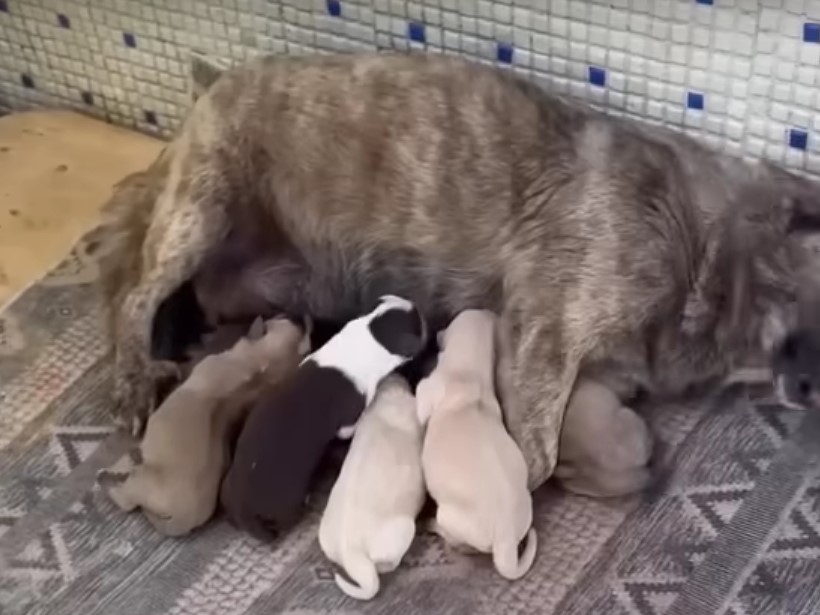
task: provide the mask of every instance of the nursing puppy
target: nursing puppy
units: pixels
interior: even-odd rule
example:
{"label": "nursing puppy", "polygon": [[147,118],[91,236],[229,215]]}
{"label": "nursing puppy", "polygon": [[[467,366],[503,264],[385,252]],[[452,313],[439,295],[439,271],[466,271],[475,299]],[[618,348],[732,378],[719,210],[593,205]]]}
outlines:
{"label": "nursing puppy", "polygon": [[221,501],[232,521],[258,538],[269,538],[298,520],[318,464],[328,444],[338,435],[343,437],[352,435],[360,415],[373,398],[379,383],[396,368],[413,357],[424,347],[426,334],[422,318],[411,302],[395,296],[383,296],[373,311],[349,322],[321,348],[306,358],[292,378],[281,387],[258,401],[251,412],[239,438],[233,462],[223,483]]}
{"label": "nursing puppy", "polygon": [[372,599],[378,592],[380,586],[378,573],[395,571],[412,542],[416,529],[416,518],[425,502],[426,494],[421,465],[423,431],[418,421],[415,399],[406,380],[394,373],[382,382],[373,401],[363,413],[339,476],[330,494],[319,529],[319,543],[326,557],[343,568],[354,583],[349,582],[337,573],[334,578],[338,586],[351,597],[363,600]]}
{"label": "nursing puppy", "polygon": [[[420,421],[427,426],[422,455],[423,474],[430,494],[437,504],[435,530],[454,546],[466,546],[481,552],[492,553],[495,568],[504,577],[512,580],[522,577],[530,569],[536,553],[537,537],[532,525],[532,500],[527,485],[527,467],[521,451],[504,428],[501,411],[494,389],[495,360],[494,353],[494,332],[496,317],[489,311],[468,310],[459,314],[438,339],[441,348],[437,368],[417,387],[417,402]],[[520,560],[517,546],[526,537],[527,541]]]}
{"label": "nursing puppy", "polygon": [[624,406],[611,389],[592,380],[584,379],[576,385],[565,413],[559,445],[559,455],[555,475],[566,489],[575,493],[597,497],[615,497],[637,492],[647,487],[651,479],[651,473],[648,466],[652,452],[652,437],[644,421],[629,408]]}
{"label": "nursing puppy", "polygon": [[137,451],[123,458],[99,477],[101,484],[108,487],[109,496],[121,509],[128,511],[141,507],[147,518],[159,532],[172,536],[184,534],[206,522],[213,514],[217,503],[219,483],[228,465],[228,439],[249,405],[259,394],[263,386],[270,386],[292,375],[309,349],[309,333],[289,320],[275,319],[266,323],[257,339],[242,338],[229,350],[205,357],[193,369],[189,377],[173,392],[149,419],[145,435]]}

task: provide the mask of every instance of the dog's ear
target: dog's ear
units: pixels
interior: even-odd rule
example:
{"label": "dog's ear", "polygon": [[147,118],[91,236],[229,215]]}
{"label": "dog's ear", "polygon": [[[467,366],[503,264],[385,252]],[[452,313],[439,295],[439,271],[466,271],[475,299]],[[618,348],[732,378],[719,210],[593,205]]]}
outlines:
{"label": "dog's ear", "polygon": [[409,359],[419,354],[426,347],[427,334],[425,321],[414,305],[408,310],[397,308],[389,309],[374,317],[368,324],[371,333],[378,343],[388,350],[391,354]]}
{"label": "dog's ear", "polygon": [[196,102],[229,67],[229,63],[214,56],[203,53],[195,50],[191,52],[190,61],[189,86],[189,94],[192,102]]}
{"label": "dog's ear", "polygon": [[764,181],[766,186],[760,186],[750,198],[764,198],[770,200],[779,199],[778,207],[772,208],[776,218],[770,222],[778,229],[790,234],[795,233],[815,233],[820,232],[820,185],[816,182],[797,175],[768,162],[763,162],[762,166],[769,179]]}
{"label": "dog's ear", "polygon": [[682,330],[688,335],[700,335],[716,329],[719,334],[733,335],[744,322],[748,322],[748,313],[753,307],[753,259],[756,241],[760,238],[756,230],[760,226],[756,223],[733,223],[726,225],[718,223],[717,228],[708,234],[703,257],[698,267],[695,282],[687,298],[683,313]]}

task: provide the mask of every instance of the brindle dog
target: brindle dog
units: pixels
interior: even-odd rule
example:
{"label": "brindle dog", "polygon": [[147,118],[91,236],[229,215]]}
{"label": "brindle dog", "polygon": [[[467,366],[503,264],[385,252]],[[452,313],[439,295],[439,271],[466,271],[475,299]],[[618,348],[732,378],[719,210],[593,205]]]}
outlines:
{"label": "brindle dog", "polygon": [[225,72],[197,101],[178,135],[148,171],[125,180],[113,197],[109,222],[115,240],[105,267],[116,350],[116,415],[141,425],[150,410],[153,382],[165,369],[149,353],[151,323],[159,305],[185,280],[209,275],[226,256],[253,247],[244,264],[270,263],[242,281],[249,295],[291,312],[345,322],[385,292],[408,296],[436,329],[465,307],[496,310],[511,334],[511,383],[499,391],[508,428],[526,456],[532,488],[543,482],[554,468],[563,411],[578,376],[596,379],[627,400],[638,386],[667,395],[719,377],[767,339],[770,348],[804,286],[801,275],[813,259],[800,231],[820,219],[820,189],[807,181],[765,164],[754,165],[714,152],[677,133],[605,116],[577,102],[550,95],[506,72],[450,57],[381,54],[260,59]]}

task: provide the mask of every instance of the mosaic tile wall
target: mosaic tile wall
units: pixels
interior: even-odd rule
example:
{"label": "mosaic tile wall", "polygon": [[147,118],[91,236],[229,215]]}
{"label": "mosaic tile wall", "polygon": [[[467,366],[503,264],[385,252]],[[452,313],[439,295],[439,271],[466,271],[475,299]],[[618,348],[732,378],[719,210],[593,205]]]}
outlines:
{"label": "mosaic tile wall", "polygon": [[820,175],[820,0],[382,0],[0,0],[0,112],[46,106],[72,107],[114,122],[169,137],[188,108],[188,61],[193,50],[230,62],[265,53],[290,54],[337,51],[394,49],[467,55],[521,72],[546,87],[591,101],[612,113],[630,115],[685,130],[720,148],[754,157],[762,156]]}

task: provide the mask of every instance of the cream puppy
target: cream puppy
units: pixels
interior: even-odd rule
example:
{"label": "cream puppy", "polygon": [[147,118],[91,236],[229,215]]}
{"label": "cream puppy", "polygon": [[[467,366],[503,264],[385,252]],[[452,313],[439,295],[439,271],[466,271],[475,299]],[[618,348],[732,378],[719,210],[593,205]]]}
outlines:
{"label": "cream puppy", "polygon": [[596,497],[617,497],[637,492],[649,486],[652,477],[649,464],[652,453],[652,436],[645,422],[631,409],[624,406],[611,389],[590,379],[580,379],[575,386],[565,414],[561,433],[558,464],[556,468],[555,475],[566,489],[575,493]]}
{"label": "cream puppy", "polygon": [[[532,523],[532,501],[527,485],[527,469],[522,453],[505,429],[499,404],[494,391],[495,360],[494,343],[496,316],[489,311],[467,310],[459,314],[439,337],[440,354],[436,368],[417,388],[417,404],[420,422],[427,427],[422,456],[423,474],[430,494],[438,506],[434,529],[451,544],[492,554],[495,567],[502,576],[511,580],[522,577],[530,568],[535,558],[537,539]],[[520,559],[517,547],[526,536],[526,544]]]}
{"label": "cream puppy", "polygon": [[336,584],[348,595],[359,600],[371,600],[378,592],[380,585],[378,573],[391,572],[397,568],[415,536],[417,517],[424,503],[426,495],[421,465],[423,431],[417,417],[416,402],[407,382],[401,376],[394,374],[382,381],[373,400],[361,417],[339,476],[331,492],[319,529],[319,543],[326,557],[344,569],[352,583],[339,574],[335,575]]}
{"label": "cream puppy", "polygon": [[248,407],[266,386],[271,386],[295,372],[300,361],[310,349],[309,332],[289,320],[281,318],[266,322],[257,339],[243,338],[226,351],[206,357],[195,366],[189,376],[163,403],[149,419],[144,437],[138,449],[101,473],[98,479],[118,506],[127,512],[140,506],[147,518],[158,531],[169,536],[182,535],[206,522],[214,513],[218,497],[219,483],[227,468],[229,433],[236,429]]}

